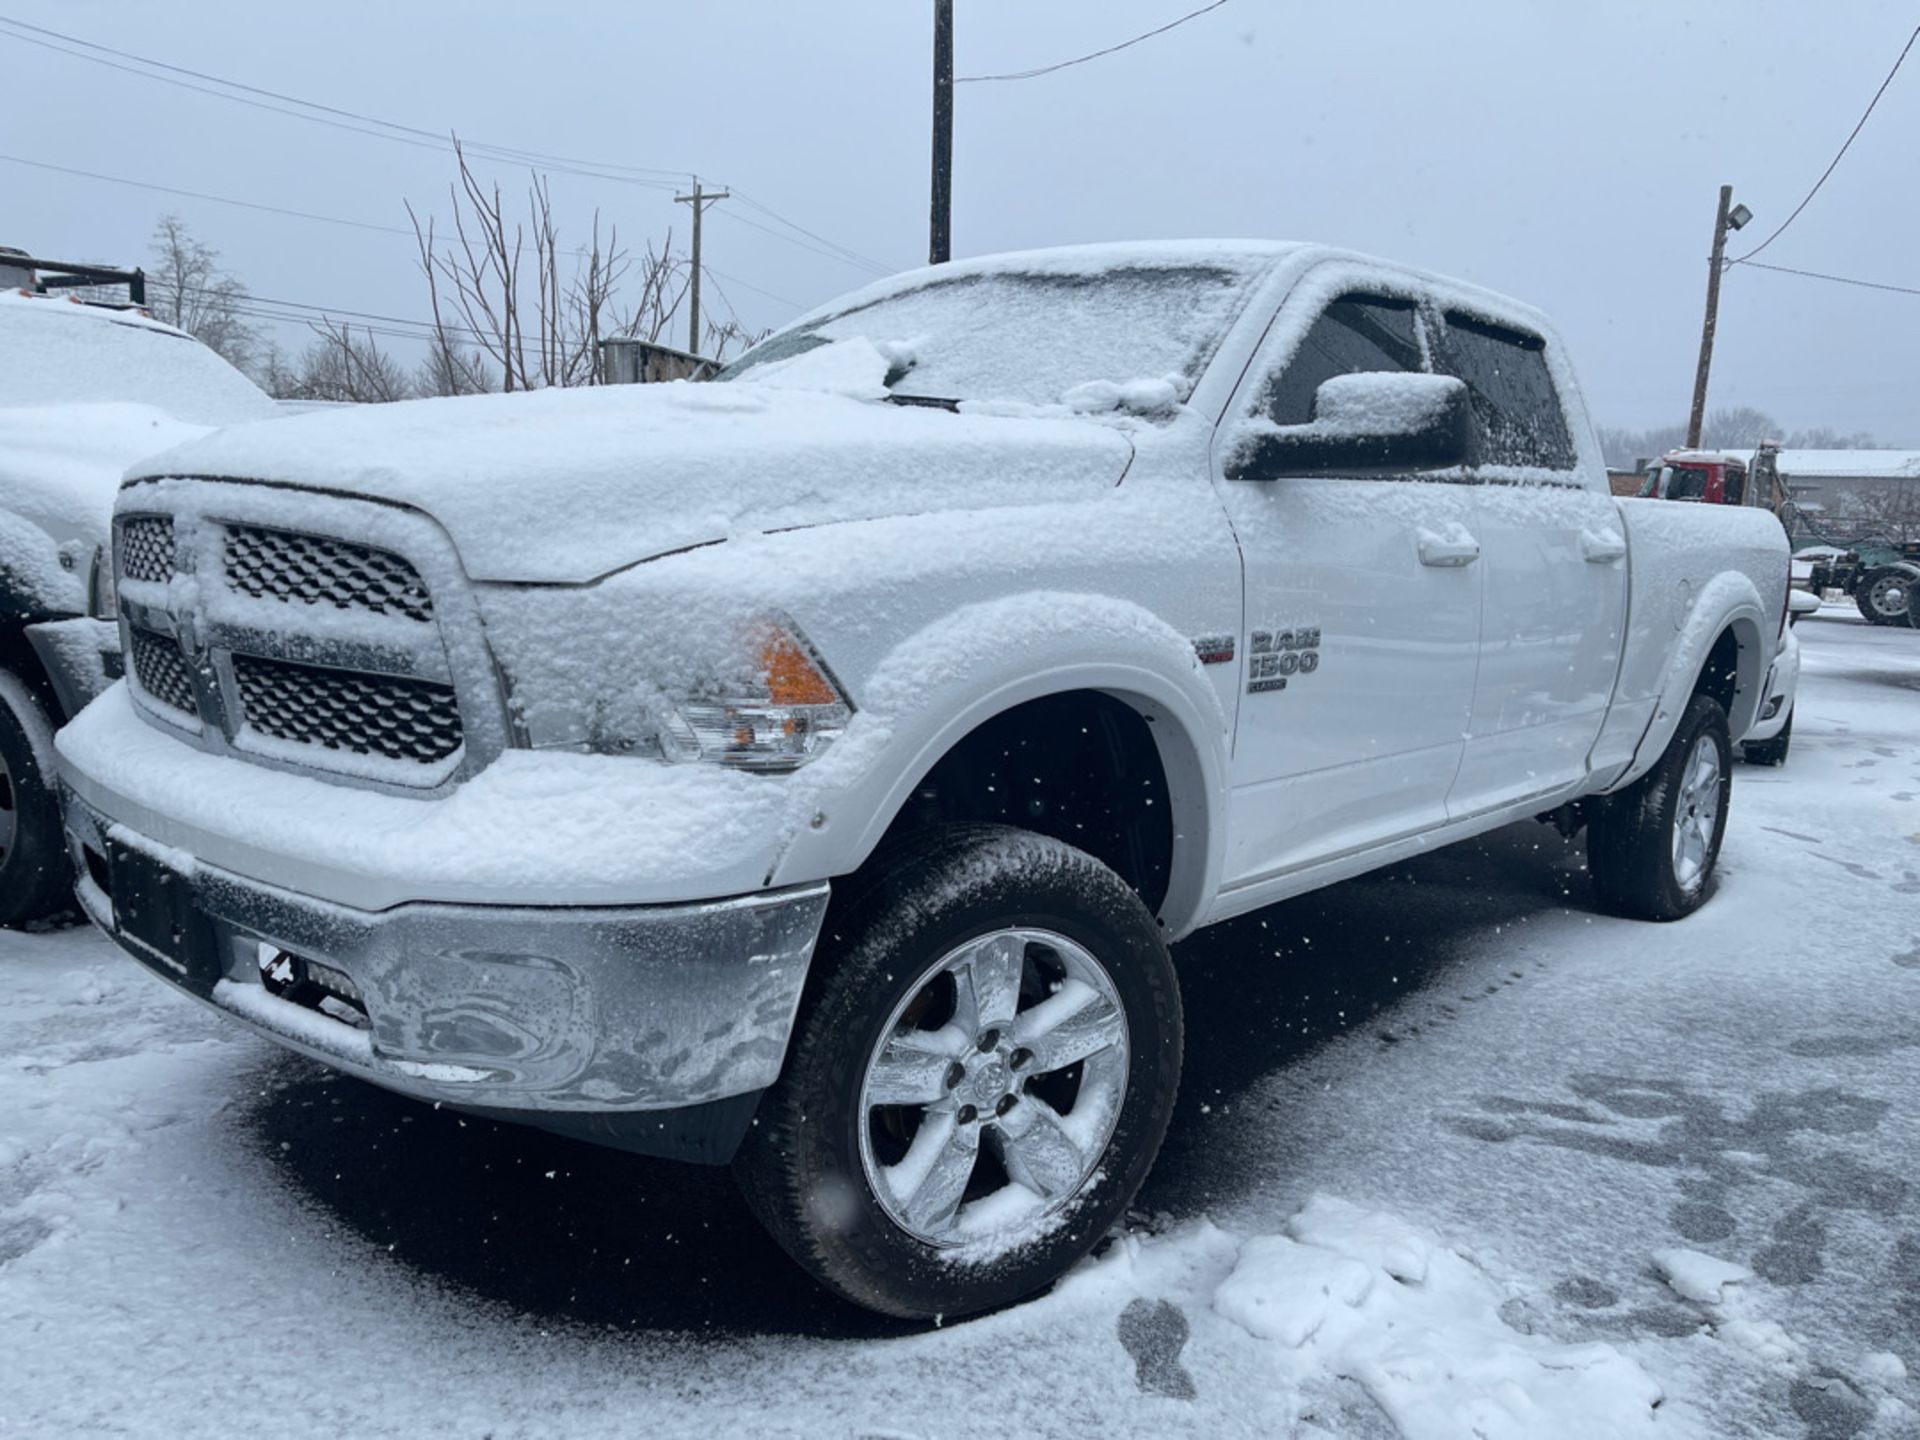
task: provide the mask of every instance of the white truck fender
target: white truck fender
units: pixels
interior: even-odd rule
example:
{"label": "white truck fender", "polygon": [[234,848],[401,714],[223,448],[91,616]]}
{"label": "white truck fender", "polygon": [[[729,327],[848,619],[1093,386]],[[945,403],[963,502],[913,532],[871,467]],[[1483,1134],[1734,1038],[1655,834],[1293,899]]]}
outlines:
{"label": "white truck fender", "polygon": [[1737,648],[1735,691],[1728,715],[1730,737],[1737,743],[1753,725],[1765,698],[1765,681],[1776,646],[1780,616],[1768,613],[1756,586],[1744,572],[1722,571],[1695,590],[1687,590],[1688,599],[1674,598],[1679,633],[1660,683],[1651,721],[1627,769],[1608,788],[1611,792],[1632,783],[1655,765],[1676,731],[1715,644],[1730,630]]}
{"label": "white truck fender", "polygon": [[1230,770],[1231,723],[1188,638],[1134,602],[1103,595],[1033,591],[961,607],[893,645],[856,691],[861,713],[827,755],[794,777],[796,823],[769,879],[775,886],[848,874],[864,863],[933,766],[980,724],[1023,702],[1077,690],[1101,691],[1121,699],[1149,722],[1166,773],[1176,848],[1161,920],[1175,938],[1196,927],[1217,884],[1223,851]]}

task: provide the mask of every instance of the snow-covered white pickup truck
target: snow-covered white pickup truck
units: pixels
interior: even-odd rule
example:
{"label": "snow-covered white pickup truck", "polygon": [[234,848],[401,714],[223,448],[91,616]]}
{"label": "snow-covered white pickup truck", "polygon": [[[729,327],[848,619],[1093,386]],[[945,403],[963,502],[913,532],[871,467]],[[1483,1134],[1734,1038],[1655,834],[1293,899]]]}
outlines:
{"label": "snow-covered white pickup truck", "polygon": [[115,492],[129,464],[220,425],[273,415],[276,406],[258,387],[193,337],[139,313],[18,290],[0,291],[0,926],[31,921],[70,904],[71,884],[53,776],[53,733],[105,687],[121,662],[118,632],[95,614],[111,604],[112,586],[102,567]]}
{"label": "snow-covered white pickup truck", "polygon": [[921,1317],[992,1307],[1046,1284],[1108,1231],[1147,1172],[1168,1122],[1182,1061],[1181,999],[1168,944],[1211,923],[1527,816],[1586,826],[1601,900],[1651,919],[1686,915],[1706,896],[1728,809],[1730,747],[1755,721],[1785,616],[1787,544],[1770,514],[1613,499],[1570,365],[1541,315],[1478,289],[1317,246],[1214,243],[1059,250],[960,263],[887,281],[797,320],[709,383],[438,400],[226,430],[137,467],[118,501],[116,556],[129,677],[59,737],[81,902],[150,970],[295,1050],[404,1093],[646,1152],[734,1163],[752,1207],[803,1267],[860,1304]]}

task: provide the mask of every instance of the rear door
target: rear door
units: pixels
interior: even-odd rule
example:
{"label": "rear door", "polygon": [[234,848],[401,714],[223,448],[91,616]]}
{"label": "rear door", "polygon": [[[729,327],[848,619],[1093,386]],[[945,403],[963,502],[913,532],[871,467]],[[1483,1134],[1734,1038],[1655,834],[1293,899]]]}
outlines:
{"label": "rear door", "polygon": [[1582,778],[1611,701],[1620,661],[1627,592],[1626,539],[1615,501],[1580,461],[1544,336],[1464,308],[1446,308],[1440,330],[1436,364],[1466,383],[1482,439],[1472,529],[1480,544],[1485,585],[1480,660],[1460,773],[1448,803],[1457,820],[1564,788]]}
{"label": "rear door", "polygon": [[1456,474],[1387,473],[1266,476],[1235,460],[1233,435],[1251,417],[1290,427],[1313,422],[1315,393],[1324,380],[1347,373],[1428,371],[1430,350],[1425,316],[1412,298],[1380,292],[1377,272],[1345,289],[1336,277],[1284,306],[1223,424],[1217,484],[1244,554],[1245,625],[1238,642],[1244,652],[1224,887],[1245,887],[1443,823],[1472,704],[1483,568],[1473,561],[1471,488]]}

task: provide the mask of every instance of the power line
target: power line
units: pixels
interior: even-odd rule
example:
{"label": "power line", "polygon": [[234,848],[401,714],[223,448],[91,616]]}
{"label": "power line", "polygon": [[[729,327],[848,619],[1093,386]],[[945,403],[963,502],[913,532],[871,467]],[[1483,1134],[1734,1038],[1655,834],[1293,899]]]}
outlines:
{"label": "power line", "polygon": [[[302,220],[397,236],[412,242],[418,239],[411,229],[338,217],[138,180],[0,153],[0,161],[76,177],[135,188],[157,193],[209,202]],[[810,306],[775,293],[707,264],[706,273],[719,276],[742,288],[796,310],[807,310]],[[584,248],[575,248],[568,253],[580,257],[587,257],[591,252]]]}
{"label": "power line", "polygon": [[[127,52],[1,15],[0,23],[142,65],[270,99],[420,137],[444,148],[446,137],[435,132],[304,99]],[[683,172],[581,160],[574,158],[476,142],[470,147],[521,159],[656,176],[665,184],[674,182]]]}
{"label": "power line", "polygon": [[[455,153],[455,139],[428,130],[308,100],[141,56],[0,15],[0,35],[107,68],[257,109],[351,133],[442,153]],[[460,142],[458,147],[482,158],[656,190],[673,191],[677,186],[665,176],[692,176],[692,172],[619,165],[482,142]],[[892,268],[806,229],[756,200],[752,205],[780,225],[820,243],[821,249],[767,226],[756,227],[779,240],[841,262],[880,273],[891,273]]]}
{"label": "power line", "polygon": [[0,161],[23,166],[171,195],[333,225],[402,236],[411,240],[415,238],[413,230],[347,219],[190,190],[44,162],[0,153]]}
{"label": "power line", "polygon": [[1837,153],[1810,190],[1782,224],[1754,249],[1728,263],[1730,267],[1746,263],[1773,243],[1794,221],[1824,185],[1859,134],[1920,36],[1920,26],[1916,26],[1888,74],[1874,94],[1865,111]]}
{"label": "power line", "polygon": [[1748,262],[1753,269],[1787,274],[1880,291],[1920,296],[1920,287],[1901,286],[1757,262]]}
{"label": "power line", "polygon": [[1067,60],[1022,71],[981,75],[954,77],[955,84],[1022,80],[1035,78],[1113,54],[1165,33],[1226,4],[1228,0],[1213,0],[1213,2],[1154,29],[1117,44]]}

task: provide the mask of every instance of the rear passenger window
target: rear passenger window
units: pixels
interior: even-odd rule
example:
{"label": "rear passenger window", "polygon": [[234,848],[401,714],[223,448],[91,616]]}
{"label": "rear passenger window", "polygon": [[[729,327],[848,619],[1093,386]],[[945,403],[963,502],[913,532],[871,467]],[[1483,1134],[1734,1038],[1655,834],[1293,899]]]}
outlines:
{"label": "rear passenger window", "polygon": [[1313,407],[1316,390],[1325,380],[1350,373],[1421,371],[1425,368],[1413,303],[1368,296],[1347,296],[1333,302],[1315,321],[1286,367],[1269,385],[1263,409],[1264,417],[1279,425],[1305,424],[1314,419]]}
{"label": "rear passenger window", "polygon": [[1544,342],[1537,336],[1495,325],[1455,312],[1448,312],[1441,369],[1465,382],[1484,438],[1484,464],[1570,470],[1576,462],[1563,411],[1546,362]]}

